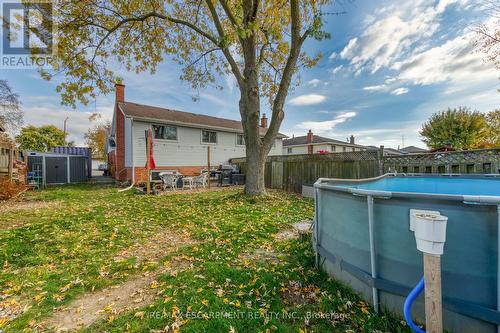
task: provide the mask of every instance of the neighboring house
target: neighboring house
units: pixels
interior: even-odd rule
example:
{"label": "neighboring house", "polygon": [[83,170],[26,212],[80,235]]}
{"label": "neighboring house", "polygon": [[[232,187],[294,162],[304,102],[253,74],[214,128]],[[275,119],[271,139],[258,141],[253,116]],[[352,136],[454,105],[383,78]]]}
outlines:
{"label": "neighboring house", "polygon": [[299,136],[283,140],[283,155],[307,154],[311,154],[325,152],[333,153],[340,152],[349,152],[365,150],[365,147],[360,145],[355,144],[355,140],[354,136],[351,136],[348,142],[345,142],[316,135],[314,135],[310,129],[306,136]]}
{"label": "neighboring house", "polygon": [[[135,182],[146,180],[146,154],[145,131],[152,128],[154,140],[153,152],[156,166],[156,170],[175,170],[185,175],[199,174],[202,169],[206,169],[208,164],[207,147],[210,147],[210,166],[216,166],[222,164],[228,164],[229,158],[245,157],[245,148],[242,124],[238,121],[144,105],[125,101],[124,92],[126,86],[116,83],[116,101],[111,130],[107,143],[108,162],[111,173],[116,179],[121,181],[132,180],[132,167],[135,171]],[[269,155],[280,155],[282,150],[282,140],[285,136],[279,133]],[[260,135],[265,135],[267,128],[267,119],[264,113],[261,120]]]}
{"label": "neighboring house", "polygon": [[[430,151],[414,146],[409,146],[401,149],[397,149],[385,147],[384,150],[384,155],[393,155],[391,156],[397,155],[416,154],[427,153]],[[379,148],[375,146],[366,146],[367,150],[378,150]]]}
{"label": "neighboring house", "polygon": [[429,151],[425,149],[414,146],[409,146],[399,149],[401,152],[406,153],[413,154],[424,153],[428,153]]}

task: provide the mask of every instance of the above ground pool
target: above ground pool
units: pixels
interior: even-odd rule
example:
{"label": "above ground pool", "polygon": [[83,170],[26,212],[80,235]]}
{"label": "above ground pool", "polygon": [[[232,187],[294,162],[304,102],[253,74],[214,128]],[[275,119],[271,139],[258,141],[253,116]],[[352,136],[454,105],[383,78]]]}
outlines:
{"label": "above ground pool", "polygon": [[[318,263],[333,276],[349,285],[374,305],[375,309],[386,308],[401,314],[405,297],[418,282],[423,274],[422,255],[416,248],[415,237],[409,228],[410,210],[415,209],[435,212],[448,217],[444,252],[441,258],[442,271],[443,317],[445,329],[455,332],[496,332],[500,323],[500,288],[498,246],[500,214],[500,175],[463,176],[459,175],[430,175],[422,174],[400,175],[388,174],[377,178],[358,180],[320,179],[314,184],[316,205],[314,240]],[[423,299],[422,295],[414,308],[414,318],[421,323],[425,322]]]}

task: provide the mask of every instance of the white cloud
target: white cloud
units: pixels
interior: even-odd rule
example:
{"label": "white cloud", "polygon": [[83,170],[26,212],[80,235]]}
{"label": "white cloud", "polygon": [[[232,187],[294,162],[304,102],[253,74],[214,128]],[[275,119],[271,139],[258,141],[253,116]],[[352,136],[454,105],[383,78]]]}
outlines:
{"label": "white cloud", "polygon": [[339,114],[331,120],[325,121],[308,121],[302,122],[296,125],[296,128],[306,130],[311,130],[315,133],[322,134],[327,133],[333,129],[337,125],[345,122],[349,119],[354,117],[358,114],[353,111],[345,112]]}
{"label": "white cloud", "polygon": [[309,85],[313,87],[316,87],[322,83],[322,81],[316,78],[312,79],[307,82],[307,85]]}
{"label": "white cloud", "polygon": [[351,128],[341,131],[335,130],[329,135],[342,139],[353,134],[356,139],[356,143],[363,145],[370,145],[378,147],[381,145],[388,147],[396,148],[402,145],[402,136],[404,135],[405,146],[412,145],[422,147],[426,147],[421,141],[419,133],[420,128],[418,122],[412,121],[397,121],[395,122],[380,123],[376,129],[371,126],[356,128]]}
{"label": "white cloud", "polygon": [[470,32],[447,41],[443,44],[413,55],[407,59],[394,63],[391,68],[398,71],[400,80],[407,81],[417,85],[428,85],[441,82],[450,81],[457,83],[465,81],[469,83],[476,81],[495,79],[498,74],[494,70],[493,65],[484,62],[481,55],[474,51],[472,41],[474,33]]}
{"label": "white cloud", "polygon": [[340,56],[343,59],[350,59],[354,57],[354,52],[357,46],[357,42],[358,38],[352,38],[348,43],[345,48],[341,51]]}
{"label": "white cloud", "polygon": [[442,0],[435,5],[430,1],[417,0],[412,2],[384,7],[377,10],[378,19],[368,16],[365,20],[366,25],[361,36],[352,38],[340,53],[341,58],[349,60],[354,73],[359,75],[360,72],[366,70],[372,73],[376,72],[383,67],[389,67],[395,62],[407,56],[411,49],[424,40],[430,39],[439,27],[442,14],[448,6],[456,3],[465,4],[466,0]]}
{"label": "white cloud", "polygon": [[386,77],[385,83],[387,84],[391,84],[397,81],[397,78],[393,77]]}
{"label": "white cloud", "polygon": [[338,54],[336,52],[332,52],[328,59],[333,60],[336,58],[337,58]]}
{"label": "white cloud", "polygon": [[[88,129],[94,126],[95,122],[90,122],[88,118],[91,114],[91,112],[87,112],[63,110],[62,111],[60,105],[54,104],[50,106],[46,105],[42,106],[32,106],[23,108],[24,114],[24,120],[25,126],[31,125],[35,126],[52,125],[63,129],[64,118],[68,117],[67,125],[68,141],[74,141],[77,146],[85,146],[84,135]],[[108,105],[104,106],[99,106],[94,111],[102,115],[101,120],[103,121],[112,120],[113,105]]]}
{"label": "white cloud", "polygon": [[330,70],[330,73],[333,75],[337,74],[341,69],[342,71],[343,65],[340,65]]}
{"label": "white cloud", "polygon": [[405,87],[401,87],[401,88],[394,89],[391,93],[393,95],[400,95],[405,94],[409,92],[409,89]]}
{"label": "white cloud", "polygon": [[319,104],[325,101],[326,100],[326,96],[321,95],[312,93],[314,94],[307,94],[299,96],[292,98],[289,102],[290,105],[298,106],[302,106]]}
{"label": "white cloud", "polygon": [[225,74],[224,77],[226,84],[230,92],[234,92],[233,91],[237,86],[237,82],[235,76],[231,73],[227,73],[229,74]]}
{"label": "white cloud", "polygon": [[384,92],[389,90],[389,88],[387,85],[383,84],[382,85],[378,85],[370,86],[363,87],[363,90],[371,92]]}
{"label": "white cloud", "polygon": [[230,109],[235,107],[235,105],[228,100],[224,99],[212,94],[205,92],[203,92],[199,94],[200,100],[204,100],[209,101],[214,104],[221,107]]}

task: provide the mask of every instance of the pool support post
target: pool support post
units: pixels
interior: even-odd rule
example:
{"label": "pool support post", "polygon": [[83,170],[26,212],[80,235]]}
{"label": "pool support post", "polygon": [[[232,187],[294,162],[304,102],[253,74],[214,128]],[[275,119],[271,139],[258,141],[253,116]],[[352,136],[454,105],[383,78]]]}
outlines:
{"label": "pool support post", "polygon": [[426,328],[426,332],[431,333],[443,333],[442,312],[441,276],[441,262],[440,255],[436,255],[423,253],[425,289],[424,287],[425,297],[425,306]]}
{"label": "pool support post", "polygon": [[[497,214],[498,218],[497,229],[497,311],[500,311],[500,204],[498,204],[497,207]],[[497,325],[497,333],[500,333],[500,325]]]}
{"label": "pool support post", "polygon": [[446,238],[446,228],[448,218],[435,211],[410,211],[410,230],[414,232],[416,241],[417,249],[423,253],[423,264],[425,285],[424,289],[425,293],[425,306],[426,332],[431,333],[443,333],[442,310],[441,269],[441,256],[444,250],[444,245]]}
{"label": "pool support post", "polygon": [[[376,265],[376,260],[374,238],[374,216],[373,209],[374,201],[373,196],[369,195],[367,196],[368,214],[369,238],[370,254],[370,258],[371,276],[374,282],[377,278]],[[378,290],[374,285],[372,288],[372,297],[374,310],[377,314],[379,311],[379,307]]]}
{"label": "pool support post", "polygon": [[314,223],[314,227],[315,249],[315,260],[316,268],[319,269],[320,267],[319,245],[319,220],[318,215],[319,189],[315,187],[314,189],[315,201],[315,208]]}

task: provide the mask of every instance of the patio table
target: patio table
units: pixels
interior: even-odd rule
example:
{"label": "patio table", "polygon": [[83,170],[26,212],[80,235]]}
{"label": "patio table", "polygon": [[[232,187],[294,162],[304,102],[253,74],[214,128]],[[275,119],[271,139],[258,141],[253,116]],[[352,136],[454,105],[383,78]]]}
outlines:
{"label": "patio table", "polygon": [[194,181],[194,177],[188,176],[187,178],[186,176],[182,178],[184,186],[188,185],[189,189],[193,189]]}

